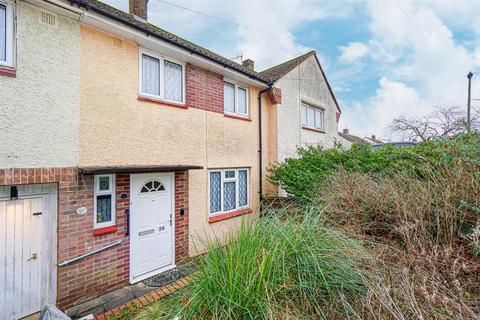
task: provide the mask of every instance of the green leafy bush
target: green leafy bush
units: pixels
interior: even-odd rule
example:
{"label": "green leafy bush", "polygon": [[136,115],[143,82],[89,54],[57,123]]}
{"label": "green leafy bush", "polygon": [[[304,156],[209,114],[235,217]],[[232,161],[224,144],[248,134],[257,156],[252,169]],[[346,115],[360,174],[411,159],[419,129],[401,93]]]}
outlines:
{"label": "green leafy bush", "polygon": [[351,149],[345,150],[337,146],[331,149],[325,149],[320,146],[310,146],[298,149],[298,157],[285,160],[285,162],[271,166],[268,175],[269,181],[276,185],[281,187],[294,198],[302,202],[310,202],[316,193],[323,185],[325,181],[341,168],[346,172],[354,172],[371,173],[379,175],[387,175],[401,171],[420,178],[428,174],[432,169],[441,170],[442,166],[449,165],[458,160],[480,163],[480,135],[476,133],[458,135],[454,138],[423,142],[412,147],[400,148],[394,148],[390,144],[378,149],[373,149],[368,145],[353,145]]}

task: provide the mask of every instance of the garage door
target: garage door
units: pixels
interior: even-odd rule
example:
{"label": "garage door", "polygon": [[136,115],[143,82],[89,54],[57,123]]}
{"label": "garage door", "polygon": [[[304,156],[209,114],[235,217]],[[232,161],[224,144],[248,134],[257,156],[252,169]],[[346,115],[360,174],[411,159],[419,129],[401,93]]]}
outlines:
{"label": "garage door", "polygon": [[21,197],[15,200],[6,199],[0,200],[0,319],[5,320],[18,319],[37,312],[41,309],[42,305],[49,302],[50,289],[52,277],[56,270],[51,270],[52,255],[49,235],[52,230],[48,230],[51,213],[50,195],[33,195]]}

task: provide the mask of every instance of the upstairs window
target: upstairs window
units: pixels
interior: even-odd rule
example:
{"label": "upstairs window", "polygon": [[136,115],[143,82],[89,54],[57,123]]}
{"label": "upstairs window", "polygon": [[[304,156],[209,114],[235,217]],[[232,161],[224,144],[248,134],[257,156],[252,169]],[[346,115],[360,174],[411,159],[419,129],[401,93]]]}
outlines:
{"label": "upstairs window", "polygon": [[301,110],[302,126],[308,128],[316,129],[320,130],[324,130],[324,110],[317,108],[304,104],[301,105]]}
{"label": "upstairs window", "polygon": [[246,117],[248,116],[248,92],[247,88],[237,85],[231,82],[225,81],[224,84],[224,112],[227,114],[232,114],[241,116]]}
{"label": "upstairs window", "polygon": [[115,225],[115,175],[96,175],[94,178],[94,207],[95,211],[94,218],[94,228],[100,228]]}
{"label": "upstairs window", "polygon": [[168,102],[184,103],[185,84],[184,83],[184,65],[151,53],[141,52],[140,55],[140,94],[152,98],[164,100]]}
{"label": "upstairs window", "polygon": [[14,5],[11,1],[0,0],[0,66],[13,67],[14,65],[13,61],[14,59]]}

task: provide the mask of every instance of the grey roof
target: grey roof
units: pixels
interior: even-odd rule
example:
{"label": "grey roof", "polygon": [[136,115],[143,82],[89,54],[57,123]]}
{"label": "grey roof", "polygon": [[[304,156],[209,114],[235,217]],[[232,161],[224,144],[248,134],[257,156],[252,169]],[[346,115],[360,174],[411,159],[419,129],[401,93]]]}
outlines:
{"label": "grey roof", "polygon": [[164,30],[150,23],[137,20],[130,14],[115,8],[100,1],[94,0],[70,0],[75,4],[88,10],[92,10],[98,13],[137,29],[157,38],[182,48],[207,59],[220,64],[226,67],[243,74],[251,78],[268,84],[270,82],[268,78],[255,71],[250,70],[242,65],[204,48],[178,36]]}
{"label": "grey roof", "polygon": [[276,81],[292,70],[299,65],[304,61],[310,57],[310,56],[315,55],[315,51],[311,51],[307,53],[272,67],[259,73],[269,79],[272,83]]}
{"label": "grey roof", "polygon": [[343,137],[345,139],[348,141],[353,142],[351,143],[363,144],[367,143],[365,140],[359,137],[354,135],[348,134],[342,132],[338,132],[339,136]]}
{"label": "grey roof", "polygon": [[289,72],[299,65],[312,56],[316,58],[315,59],[322,75],[324,78],[329,91],[332,96],[335,103],[339,112],[341,113],[341,109],[339,105],[327,78],[319,61],[315,51],[314,50],[292,59],[270,68],[260,72],[261,75],[269,79],[270,83],[272,84],[277,81]]}

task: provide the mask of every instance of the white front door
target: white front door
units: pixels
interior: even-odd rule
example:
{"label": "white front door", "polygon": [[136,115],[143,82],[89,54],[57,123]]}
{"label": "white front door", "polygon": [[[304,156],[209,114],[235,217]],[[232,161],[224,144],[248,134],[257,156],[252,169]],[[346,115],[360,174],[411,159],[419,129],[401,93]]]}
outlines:
{"label": "white front door", "polygon": [[49,196],[34,196],[12,200],[0,200],[0,320],[7,320],[18,319],[40,311],[42,305],[45,301],[48,273],[55,270],[45,270],[49,257],[49,245],[45,235],[53,230],[46,230],[46,224],[49,220]]}
{"label": "white front door", "polygon": [[167,173],[153,173],[151,174],[132,174],[130,182],[130,195],[131,199],[130,212],[130,282],[133,283],[137,282],[171,268],[174,262],[174,217],[173,198],[174,194],[173,185],[173,174]]}

